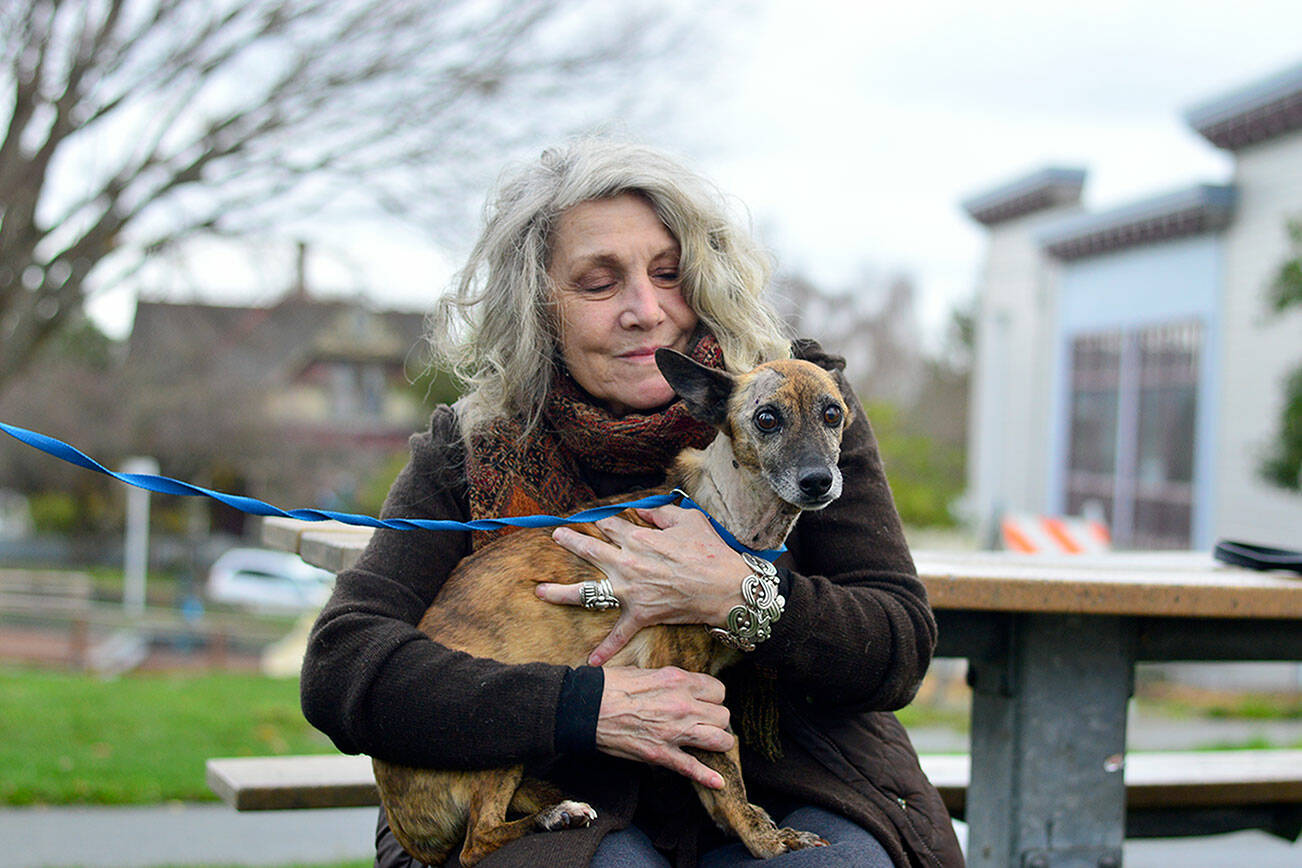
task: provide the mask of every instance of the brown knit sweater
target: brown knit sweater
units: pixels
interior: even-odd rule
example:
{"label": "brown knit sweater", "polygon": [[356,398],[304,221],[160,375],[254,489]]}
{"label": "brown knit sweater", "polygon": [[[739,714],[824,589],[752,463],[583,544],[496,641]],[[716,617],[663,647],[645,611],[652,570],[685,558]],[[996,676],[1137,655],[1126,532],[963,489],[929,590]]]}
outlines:
{"label": "brown knit sweater", "polygon": [[[356,566],[339,574],[335,590],[312,631],[301,675],[303,713],[345,753],[363,753],[410,765],[446,768],[484,768],[528,762],[536,773],[560,778],[573,796],[590,800],[602,815],[592,828],[523,838],[483,861],[484,868],[518,865],[585,866],[602,835],[636,818],[683,865],[690,865],[712,831],[685,779],[592,752],[562,756],[561,748],[574,748],[572,737],[558,743],[558,728],[575,732],[573,715],[595,715],[593,704],[568,668],[542,664],[513,666],[452,651],[429,640],[415,626],[450,571],[470,549],[469,534],[380,529]],[[900,865],[950,866],[963,864],[944,806],[921,772],[908,738],[890,712],[912,699],[935,646],[936,626],[904,540],[870,427],[852,395],[857,417],[845,432],[840,463],[845,491],[831,507],[801,516],[782,556],[787,609],[768,640],[725,676],[731,708],[739,685],[769,681],[776,689],[783,756],[772,762],[743,747],[743,770],[756,801],[793,799],[834,809],[873,832]],[[391,517],[469,519],[461,440],[452,409],[443,406],[434,413],[429,431],[411,438],[411,460],[392,487],[383,513]],[[809,342],[798,342],[796,354],[837,372],[844,364]],[[602,494],[641,488],[648,480],[592,479]]]}

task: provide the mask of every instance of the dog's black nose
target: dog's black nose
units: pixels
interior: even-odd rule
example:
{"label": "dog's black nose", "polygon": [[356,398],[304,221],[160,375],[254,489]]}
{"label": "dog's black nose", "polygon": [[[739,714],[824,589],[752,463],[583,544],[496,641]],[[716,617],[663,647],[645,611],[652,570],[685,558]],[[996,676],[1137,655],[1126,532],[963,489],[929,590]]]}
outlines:
{"label": "dog's black nose", "polygon": [[798,479],[798,484],[803,494],[811,498],[824,496],[830,489],[833,481],[832,475],[825,467],[803,472]]}

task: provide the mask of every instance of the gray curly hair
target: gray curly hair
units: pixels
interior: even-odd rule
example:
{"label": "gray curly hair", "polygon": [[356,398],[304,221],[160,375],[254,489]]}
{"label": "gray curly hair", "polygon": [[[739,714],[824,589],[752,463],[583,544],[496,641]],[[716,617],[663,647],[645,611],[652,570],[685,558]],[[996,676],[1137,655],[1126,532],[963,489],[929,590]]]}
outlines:
{"label": "gray curly hair", "polygon": [[545,151],[539,160],[505,176],[486,210],[484,229],[448,294],[439,300],[429,319],[428,337],[432,363],[454,374],[469,387],[457,410],[465,434],[503,417],[523,418],[527,432],[537,424],[557,361],[558,325],[554,310],[554,287],[547,273],[552,236],[561,213],[576,204],[632,192],[644,196],[681,247],[679,269],[684,299],[719,341],[728,367],[740,373],[763,361],[790,356],[790,340],[773,308],[760,297],[770,275],[769,257],[729,215],[724,197],[713,185],[667,155],[650,147],[590,137]]}

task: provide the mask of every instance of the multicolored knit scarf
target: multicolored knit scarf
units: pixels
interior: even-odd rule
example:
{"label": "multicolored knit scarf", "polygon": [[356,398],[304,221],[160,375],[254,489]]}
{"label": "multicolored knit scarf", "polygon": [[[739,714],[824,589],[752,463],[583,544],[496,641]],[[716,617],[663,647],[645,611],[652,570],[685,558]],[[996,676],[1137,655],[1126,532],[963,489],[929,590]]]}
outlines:
{"label": "multicolored knit scarf", "polygon": [[[539,426],[523,438],[524,423],[516,419],[498,421],[474,436],[466,463],[471,518],[505,517],[540,513],[567,514],[596,495],[584,481],[580,466],[617,474],[643,474],[663,472],[682,448],[707,446],[716,433],[714,427],[691,418],[681,400],[651,414],[630,413],[619,418],[585,392],[564,369],[556,371]],[[703,330],[687,354],[700,363],[722,369],[722,352],[714,336]],[[509,531],[475,532],[475,548]]]}

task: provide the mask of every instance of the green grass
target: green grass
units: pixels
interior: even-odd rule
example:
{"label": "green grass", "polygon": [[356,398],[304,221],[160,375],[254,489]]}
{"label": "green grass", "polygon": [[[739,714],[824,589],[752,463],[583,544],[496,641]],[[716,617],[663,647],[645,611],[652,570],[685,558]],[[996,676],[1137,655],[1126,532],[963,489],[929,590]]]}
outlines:
{"label": "green grass", "polygon": [[142,804],[215,799],[205,782],[205,760],[212,757],[332,752],[328,740],[309,726],[299,712],[297,682],[238,673],[137,675],[108,681],[89,675],[8,668],[0,670],[0,804]]}
{"label": "green grass", "polygon": [[917,702],[895,712],[896,716],[906,728],[943,727],[966,733],[970,725],[970,716],[966,709],[955,708],[941,704],[922,702]]}
{"label": "green grass", "polygon": [[1249,694],[1239,697],[1235,697],[1211,706],[1207,711],[1208,716],[1219,718],[1262,720],[1295,720],[1302,719],[1302,695],[1282,696],[1263,694]]}
{"label": "green grass", "polygon": [[1169,685],[1154,685],[1140,691],[1137,701],[1140,707],[1154,713],[1169,717],[1188,719],[1196,718],[1268,721],[1302,720],[1302,694],[1294,691],[1271,693],[1212,691],[1173,687]]}
{"label": "green grass", "polygon": [[[373,858],[360,860],[325,863],[296,863],[282,866],[278,868],[370,868],[374,863]],[[247,868],[243,865],[207,864],[209,865],[164,865],[154,866],[154,868]]]}
{"label": "green grass", "polygon": [[[282,868],[370,868],[374,863],[374,859],[366,859],[362,860],[329,863],[295,863],[291,865],[282,866]],[[155,868],[245,868],[245,866],[227,865],[177,866],[169,866],[163,865]]]}
{"label": "green grass", "polygon": [[1233,741],[1222,740],[1211,742],[1201,745],[1196,749],[1210,751],[1270,750],[1278,749],[1283,750],[1293,750],[1302,749],[1302,741],[1279,743],[1261,735]]}

